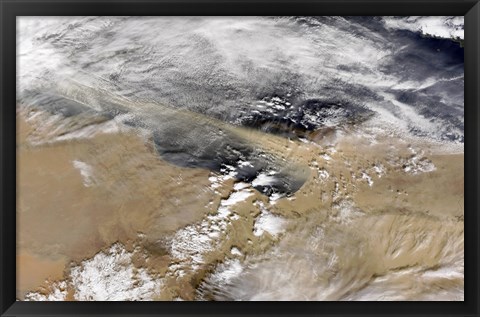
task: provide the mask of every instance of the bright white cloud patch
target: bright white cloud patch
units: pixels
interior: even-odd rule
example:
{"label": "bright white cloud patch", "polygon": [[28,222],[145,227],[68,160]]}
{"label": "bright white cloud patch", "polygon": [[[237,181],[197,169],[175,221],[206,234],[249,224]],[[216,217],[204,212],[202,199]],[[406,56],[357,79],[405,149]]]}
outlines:
{"label": "bright white cloud patch", "polygon": [[257,218],[254,225],[254,236],[260,236],[267,232],[272,236],[276,236],[284,232],[286,224],[286,219],[271,213],[265,208],[264,208],[263,204],[259,204],[261,209],[261,214]]}
{"label": "bright white cloud patch", "polygon": [[159,295],[162,287],[162,280],[149,274],[146,269],[140,268],[135,268],[132,262],[133,253],[127,252],[121,243],[116,243],[107,250],[98,253],[92,258],[84,261],[72,268],[69,278],[64,281],[55,282],[50,285],[51,290],[47,293],[41,292],[33,292],[29,293],[25,296],[26,300],[43,301],[62,301],[66,299],[67,293],[67,287],[71,287],[74,292],[74,299],[80,301],[118,301],[153,300],[156,295]]}
{"label": "bright white cloud patch", "polygon": [[75,299],[82,301],[102,301],[151,300],[155,294],[159,294],[162,285],[161,280],[154,278],[147,273],[145,269],[136,269],[132,263],[132,253],[127,252],[121,244],[114,244],[111,248],[104,252],[99,253],[91,259],[83,262],[71,270],[71,277],[75,290]]}
{"label": "bright white cloud patch", "polygon": [[383,19],[387,27],[397,29],[404,29],[416,32],[420,32],[426,35],[430,35],[443,38],[457,38],[464,39],[464,16],[447,17],[425,16],[412,16],[410,17],[386,17]]}
{"label": "bright white cloud patch", "polygon": [[74,168],[78,169],[83,179],[83,183],[85,187],[89,187],[93,185],[94,185],[93,171],[93,167],[90,165],[84,162],[77,160],[72,161]]}

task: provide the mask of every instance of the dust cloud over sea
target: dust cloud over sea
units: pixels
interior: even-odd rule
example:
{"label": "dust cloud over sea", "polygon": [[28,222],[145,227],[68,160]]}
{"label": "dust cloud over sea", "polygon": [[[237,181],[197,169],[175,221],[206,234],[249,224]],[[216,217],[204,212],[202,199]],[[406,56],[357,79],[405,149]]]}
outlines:
{"label": "dust cloud over sea", "polygon": [[[17,21],[17,103],[19,178],[18,298],[29,300],[463,300],[463,172],[464,104],[463,17],[19,17]],[[37,275],[27,273],[33,263],[42,268]]]}

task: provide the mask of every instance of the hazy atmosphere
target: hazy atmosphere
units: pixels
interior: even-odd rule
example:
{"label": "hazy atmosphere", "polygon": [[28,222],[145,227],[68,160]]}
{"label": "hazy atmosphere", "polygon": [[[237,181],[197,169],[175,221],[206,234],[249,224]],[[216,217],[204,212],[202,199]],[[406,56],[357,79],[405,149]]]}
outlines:
{"label": "hazy atmosphere", "polygon": [[17,17],[17,299],[34,301],[257,300],[335,301],[340,300],[464,300],[464,100],[463,17]]}

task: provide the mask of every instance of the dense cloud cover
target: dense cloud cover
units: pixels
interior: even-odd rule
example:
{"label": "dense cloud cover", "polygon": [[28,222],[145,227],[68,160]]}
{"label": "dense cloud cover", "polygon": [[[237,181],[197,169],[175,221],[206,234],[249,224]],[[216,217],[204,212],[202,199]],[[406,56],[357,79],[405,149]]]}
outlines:
{"label": "dense cloud cover", "polygon": [[[437,139],[463,142],[463,48],[453,40],[423,36],[421,25],[425,19],[385,17],[245,17],[139,17],[33,18],[19,19],[19,74],[18,89],[30,98],[29,91],[37,89],[74,99],[78,93],[69,81],[136,101],[150,101],[176,108],[184,108],[232,123],[263,127],[271,121],[308,130],[324,125],[329,111],[304,113],[302,107],[310,102],[324,104],[337,115],[351,117],[352,112],[372,113],[375,120],[386,122],[396,128]],[[459,17],[430,17],[426,25],[440,25],[459,34],[462,25]],[[100,102],[98,96],[89,100],[88,107],[106,108],[114,114],[118,113],[107,107],[107,95]],[[269,102],[276,97],[279,102],[262,106],[261,101]],[[70,110],[53,109],[62,113],[78,111],[76,106]]]}

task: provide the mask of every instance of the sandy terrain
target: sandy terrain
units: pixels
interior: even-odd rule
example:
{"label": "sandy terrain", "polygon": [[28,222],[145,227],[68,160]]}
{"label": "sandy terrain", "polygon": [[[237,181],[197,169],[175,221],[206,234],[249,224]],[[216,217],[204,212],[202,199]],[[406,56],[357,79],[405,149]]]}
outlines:
{"label": "sandy terrain", "polygon": [[[162,280],[161,290],[152,298],[159,300],[229,299],[215,294],[210,283],[219,264],[234,260],[261,264],[256,272],[264,272],[261,278],[251,271],[244,279],[251,290],[271,288],[278,276],[268,275],[276,268],[285,273],[287,263],[296,264],[295,277],[284,274],[305,291],[305,299],[361,299],[363,294],[392,285],[406,294],[403,299],[428,299],[433,289],[454,290],[463,289],[463,277],[418,280],[418,276],[452,265],[463,274],[463,154],[448,153],[441,146],[380,136],[374,141],[349,131],[340,132],[324,131],[310,137],[313,141],[293,141],[255,131],[238,128],[235,132],[277,155],[309,177],[307,183],[291,197],[272,200],[251,188],[235,189],[233,179],[224,179],[216,189],[212,187],[209,170],[181,168],[162,161],[147,141],[129,131],[96,135],[92,138],[33,145],[27,139],[36,129],[19,115],[17,142],[18,175],[17,246],[17,296],[21,299],[29,292],[50,293],[53,282],[68,278],[72,267],[119,242],[132,254],[132,265],[138,269],[145,269]],[[191,228],[189,240],[201,239],[200,228],[202,221],[211,225],[217,222],[221,228],[213,248],[200,251],[203,263],[197,266],[193,257],[182,258],[174,253],[169,238],[179,229]],[[283,219],[285,227],[281,234],[255,234],[255,226],[265,209],[269,209],[267,217]],[[221,220],[211,218],[234,193],[243,193],[247,198],[229,207],[234,216]],[[330,268],[328,272],[319,271],[317,278],[311,279],[312,262],[298,253],[282,259],[292,250],[302,250],[314,256],[316,265]],[[69,282],[67,300],[75,298],[75,286]],[[328,289],[332,284],[337,287],[319,297],[317,288]],[[320,249],[318,233],[320,229],[323,242]],[[276,250],[282,254],[278,258],[271,253]],[[336,254],[337,260],[331,260],[331,254]],[[406,269],[410,274],[398,275]],[[277,297],[287,296],[287,290]]]}
{"label": "sandy terrain", "polygon": [[[137,136],[125,134],[105,134],[91,139],[40,146],[30,146],[23,137],[30,127],[23,121],[19,119],[18,170],[18,207],[17,214],[18,238],[17,243],[20,261],[18,274],[21,294],[45,279],[61,277],[65,264],[91,257],[99,251],[117,241],[127,244],[136,239],[140,232],[154,239],[190,223],[199,220],[207,210],[205,206],[216,197],[208,189],[208,171],[178,168],[162,161]],[[92,170],[92,179],[86,182],[80,170],[84,166]],[[35,265],[43,265],[46,269],[30,270]]]}

